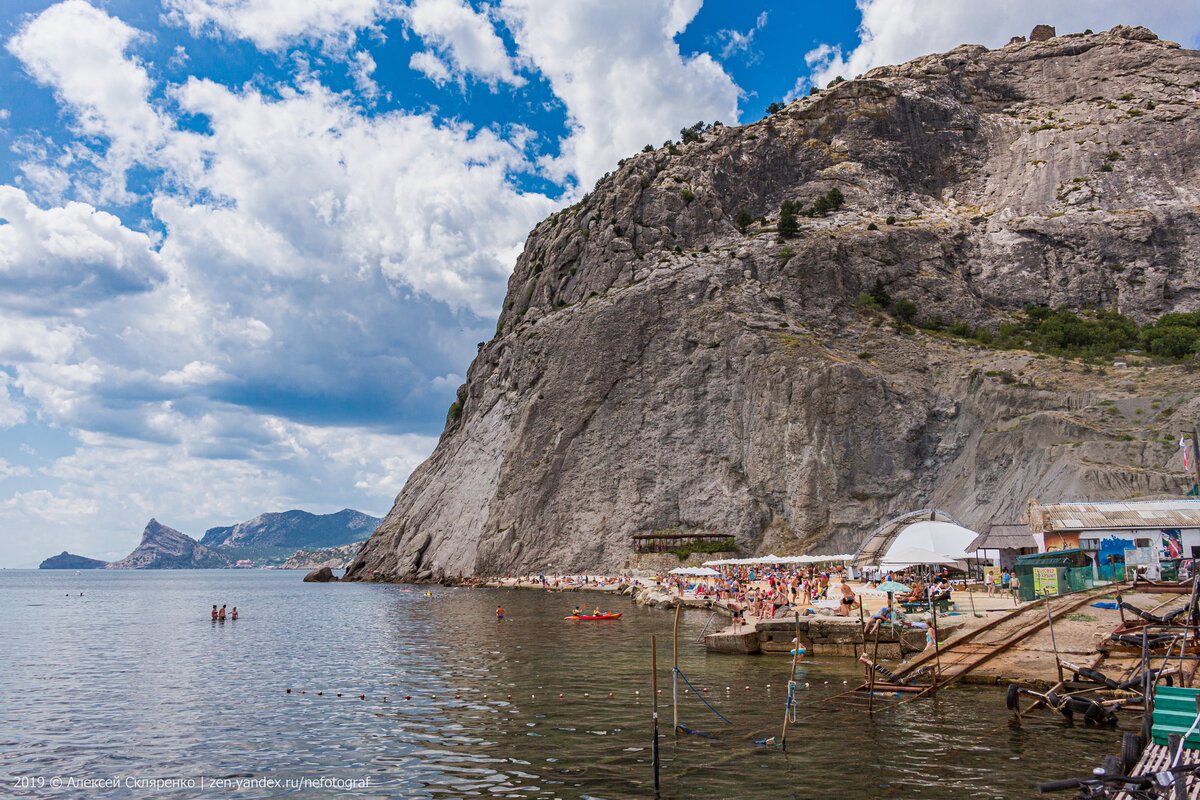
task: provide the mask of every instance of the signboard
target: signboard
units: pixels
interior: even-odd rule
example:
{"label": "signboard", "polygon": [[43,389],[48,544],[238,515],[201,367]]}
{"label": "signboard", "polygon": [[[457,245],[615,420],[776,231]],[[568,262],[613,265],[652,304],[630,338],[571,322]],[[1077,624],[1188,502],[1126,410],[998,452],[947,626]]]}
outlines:
{"label": "signboard", "polygon": [[1037,596],[1054,595],[1059,594],[1058,571],[1057,567],[1033,567],[1034,594]]}
{"label": "signboard", "polygon": [[983,569],[984,574],[991,577],[992,581],[996,586],[1000,586],[1002,581],[1001,568],[996,566],[984,566]]}
{"label": "signboard", "polygon": [[1157,563],[1158,560],[1155,548],[1145,547],[1147,548],[1136,548],[1125,551],[1125,556],[1126,564],[1131,565],[1147,565]]}

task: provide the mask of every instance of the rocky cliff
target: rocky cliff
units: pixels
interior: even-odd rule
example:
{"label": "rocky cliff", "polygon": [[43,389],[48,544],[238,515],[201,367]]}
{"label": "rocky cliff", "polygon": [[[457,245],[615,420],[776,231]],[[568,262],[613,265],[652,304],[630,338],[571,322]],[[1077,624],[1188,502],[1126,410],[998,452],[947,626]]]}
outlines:
{"label": "rocky cliff", "polygon": [[64,569],[68,570],[101,569],[106,567],[108,563],[102,560],[88,558],[63,551],[58,555],[46,559],[39,565],[39,569]]}
{"label": "rocky cliff", "polygon": [[248,521],[231,526],[209,528],[200,543],[209,547],[261,547],[320,548],[333,547],[365,540],[380,523],[381,519],[350,509],[344,509],[336,513],[319,515],[299,510],[262,514]]}
{"label": "rocky cliff", "polygon": [[224,567],[232,563],[229,558],[201,544],[187,535],[151,519],[144,530],[140,544],[125,558],[107,565],[107,569],[182,569]]}
{"label": "rocky cliff", "polygon": [[[537,225],[516,264],[495,338],[480,349],[434,453],[413,475],[348,572],[351,579],[437,579],[543,568],[614,569],[627,560],[633,534],[668,529],[730,533],[744,552],[851,551],[875,524],[905,510],[937,505],[974,527],[1017,520],[1027,499],[1114,498],[1182,490],[1188,483],[1173,458],[1178,430],[1200,416],[1197,376],[1185,366],[1105,367],[1018,350],[995,350],[952,336],[915,330],[854,301],[877,286],[928,315],[995,330],[1027,305],[1115,309],[1139,321],[1200,306],[1200,57],[1139,28],[1118,29],[1015,43],[996,50],[968,45],[839,83],[750,125],[702,130],[689,142],[629,157],[580,202]],[[810,208],[837,188],[845,200],[840,209],[799,219],[796,236],[780,240],[780,207],[785,200]]]}

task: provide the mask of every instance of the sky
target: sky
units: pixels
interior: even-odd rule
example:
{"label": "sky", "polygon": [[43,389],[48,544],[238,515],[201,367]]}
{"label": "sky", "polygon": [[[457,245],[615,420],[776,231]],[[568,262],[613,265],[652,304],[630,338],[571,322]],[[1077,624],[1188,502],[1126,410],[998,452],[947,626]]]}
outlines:
{"label": "sky", "polygon": [[1004,0],[829,0],[820,3],[701,0],[6,0],[0,7],[0,568],[29,568],[61,550],[111,560],[128,554],[150,517],[197,537],[207,528],[293,507],[323,513],[351,507],[382,516],[413,469],[431,452],[478,344],[491,338],[512,265],[533,225],[586,192],[624,156],[675,137],[694,121],[744,123],[828,80],[970,42],[996,47],[1044,22],[1066,32],[1140,23],[1187,47],[1200,46],[1200,19],[1191,0]]}

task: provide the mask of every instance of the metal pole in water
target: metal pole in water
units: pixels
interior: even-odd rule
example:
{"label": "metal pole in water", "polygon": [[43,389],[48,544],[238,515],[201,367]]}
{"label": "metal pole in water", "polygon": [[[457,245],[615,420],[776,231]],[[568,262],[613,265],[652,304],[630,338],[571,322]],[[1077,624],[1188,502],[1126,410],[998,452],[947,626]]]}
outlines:
{"label": "metal pole in water", "polygon": [[673,732],[677,737],[679,729],[678,702],[678,678],[679,674],[678,665],[678,632],[681,608],[681,605],[677,603],[675,607],[675,614],[673,628],[673,669],[672,674],[673,684],[672,688],[673,696]]}
{"label": "metal pole in water", "polygon": [[1050,597],[1048,594],[1045,598],[1048,622],[1053,651],[1055,655],[1057,671],[1059,683],[1064,681],[1062,666],[1057,650],[1050,604]]}
{"label": "metal pole in water", "polygon": [[659,737],[657,689],[657,670],[656,637],[651,635],[652,685],[652,749],[653,779],[655,794],[659,794],[660,786],[660,766]]}

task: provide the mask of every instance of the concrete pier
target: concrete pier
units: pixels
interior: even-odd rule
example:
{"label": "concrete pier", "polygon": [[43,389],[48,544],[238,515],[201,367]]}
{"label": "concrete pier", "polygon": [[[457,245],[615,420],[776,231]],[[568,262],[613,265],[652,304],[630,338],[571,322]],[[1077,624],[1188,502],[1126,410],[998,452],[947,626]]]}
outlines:
{"label": "concrete pier", "polygon": [[[798,637],[801,645],[812,655],[829,655],[855,657],[867,650],[869,656],[874,650],[875,637],[872,633],[864,637],[859,619],[823,616],[801,617],[798,626],[796,620],[778,619],[747,623],[738,634],[729,629],[705,636],[705,646],[711,652],[743,654],[758,653],[773,653],[788,654],[794,648],[793,639]],[[879,659],[898,660],[906,654],[923,650],[926,642],[926,630],[884,625],[879,629]],[[961,622],[948,620],[939,626],[939,639],[946,639]]]}

